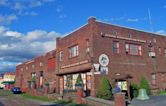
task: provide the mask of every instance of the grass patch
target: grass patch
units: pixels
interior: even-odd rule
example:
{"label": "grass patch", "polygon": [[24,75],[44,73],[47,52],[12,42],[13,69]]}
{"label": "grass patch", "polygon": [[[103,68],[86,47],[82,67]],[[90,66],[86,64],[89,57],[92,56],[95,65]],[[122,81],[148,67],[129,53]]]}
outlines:
{"label": "grass patch", "polygon": [[59,104],[66,106],[87,106],[89,105],[82,104],[78,104],[74,103],[71,101],[59,100],[58,100],[54,103]]}
{"label": "grass patch", "polygon": [[161,91],[160,90],[159,95],[166,95],[166,91]]}
{"label": "grass patch", "polygon": [[46,96],[34,96],[27,93],[24,93],[20,95],[23,97],[29,99],[33,99],[47,102],[52,102],[56,100],[51,99]]}
{"label": "grass patch", "polygon": [[0,96],[8,96],[12,94],[13,93],[9,90],[1,90],[0,93],[1,91]]}

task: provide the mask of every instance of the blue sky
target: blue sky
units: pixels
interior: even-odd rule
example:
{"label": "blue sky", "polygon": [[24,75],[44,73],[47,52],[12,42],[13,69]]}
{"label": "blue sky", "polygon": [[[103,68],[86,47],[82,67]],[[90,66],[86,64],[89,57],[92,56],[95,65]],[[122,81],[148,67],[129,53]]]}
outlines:
{"label": "blue sky", "polygon": [[[0,0],[0,52],[0,72],[7,71],[15,71],[15,67],[17,64],[30,59],[36,56],[49,51],[55,48],[55,38],[58,36],[62,36],[85,24],[90,16],[95,16],[98,20],[106,22],[123,26],[130,27],[150,32],[165,34],[166,32],[166,1],[162,0],[117,0]],[[150,25],[148,12],[148,8],[150,9],[151,19],[152,25]]]}

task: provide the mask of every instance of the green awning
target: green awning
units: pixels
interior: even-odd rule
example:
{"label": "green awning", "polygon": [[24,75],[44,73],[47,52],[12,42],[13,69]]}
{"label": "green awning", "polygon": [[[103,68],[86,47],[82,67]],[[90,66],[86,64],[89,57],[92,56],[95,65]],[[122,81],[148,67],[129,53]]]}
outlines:
{"label": "green awning", "polygon": [[2,82],[2,84],[14,84],[16,82],[14,81],[6,81]]}

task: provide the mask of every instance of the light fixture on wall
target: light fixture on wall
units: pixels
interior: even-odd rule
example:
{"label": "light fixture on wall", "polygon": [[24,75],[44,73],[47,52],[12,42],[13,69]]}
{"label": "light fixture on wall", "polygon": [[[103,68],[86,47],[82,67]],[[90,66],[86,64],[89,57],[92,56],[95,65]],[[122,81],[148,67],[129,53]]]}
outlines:
{"label": "light fixture on wall", "polygon": [[115,73],[116,76],[122,75],[119,73]]}
{"label": "light fixture on wall", "polygon": [[97,71],[98,73],[100,66],[100,64],[93,64],[95,71]]}

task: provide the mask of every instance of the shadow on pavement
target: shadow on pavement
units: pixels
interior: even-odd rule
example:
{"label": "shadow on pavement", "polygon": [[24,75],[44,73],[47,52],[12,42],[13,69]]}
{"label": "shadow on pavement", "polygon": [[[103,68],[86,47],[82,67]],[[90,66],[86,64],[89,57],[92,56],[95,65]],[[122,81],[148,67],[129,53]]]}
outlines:
{"label": "shadow on pavement", "polygon": [[0,106],[5,106],[5,105],[0,102]]}
{"label": "shadow on pavement", "polygon": [[[63,106],[65,105],[56,104],[53,104],[49,105],[39,105],[42,106]],[[1,106],[1,105],[0,104],[0,106]]]}

